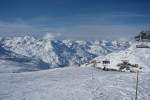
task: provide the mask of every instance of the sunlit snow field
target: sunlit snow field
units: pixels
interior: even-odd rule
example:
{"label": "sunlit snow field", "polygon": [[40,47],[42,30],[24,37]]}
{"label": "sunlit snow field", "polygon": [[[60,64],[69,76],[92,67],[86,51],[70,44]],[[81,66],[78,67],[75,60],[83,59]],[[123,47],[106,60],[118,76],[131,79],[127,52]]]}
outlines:
{"label": "sunlit snow field", "polygon": [[[40,71],[33,72],[15,73],[0,73],[0,100],[133,100],[131,99],[135,97],[135,92],[136,74],[134,73],[109,72],[102,71],[94,68],[67,67],[69,68],[56,69]],[[138,96],[139,100],[149,100],[150,96],[150,77],[148,77],[150,73],[140,73],[139,78],[139,85]]]}

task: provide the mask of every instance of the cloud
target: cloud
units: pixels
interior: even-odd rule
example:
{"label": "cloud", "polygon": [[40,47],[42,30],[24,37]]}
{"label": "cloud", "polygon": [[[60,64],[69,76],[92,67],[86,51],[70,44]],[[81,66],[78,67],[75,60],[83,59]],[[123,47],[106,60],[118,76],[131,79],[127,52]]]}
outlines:
{"label": "cloud", "polygon": [[58,37],[62,34],[58,33],[54,33],[48,32],[50,33],[46,33],[43,37],[43,39],[49,40],[56,39],[58,38],[56,37]]}
{"label": "cloud", "polygon": [[67,29],[66,29],[64,34],[67,38],[71,37],[72,39],[72,37],[76,39],[93,39],[91,40],[96,39],[119,39],[121,38],[128,39],[132,37],[136,34],[137,34],[142,30],[147,30],[149,27],[149,25],[78,25],[80,26],[70,27]]}
{"label": "cloud", "polygon": [[48,26],[44,26],[40,25],[41,26],[36,25],[32,25],[27,23],[24,23],[22,20],[21,23],[16,21],[15,23],[6,22],[0,21],[0,36],[4,37],[11,36],[20,36],[31,35],[37,37],[42,37],[46,39],[58,39],[61,35],[62,34],[58,31],[62,29],[49,27]]}
{"label": "cloud", "polygon": [[[26,23],[20,22],[22,23],[18,22],[13,22],[15,23],[10,22],[6,22],[0,21],[0,36],[20,36],[29,35],[33,35],[39,37],[43,36],[43,35],[48,33],[49,31],[52,35],[53,34],[57,33],[55,31],[54,32],[52,28],[43,26],[34,25]],[[58,33],[57,34],[58,36]]]}
{"label": "cloud", "polygon": [[106,24],[106,25],[99,23],[99,24],[81,23],[71,25],[67,26],[69,25],[58,26],[52,27],[48,25],[43,26],[44,24],[41,25],[33,24],[26,23],[22,21],[21,23],[19,22],[12,23],[8,22],[4,22],[0,21],[0,36],[18,36],[29,35],[33,35],[38,37],[42,37],[48,39],[83,39],[87,40],[102,39],[128,39],[141,31],[141,30],[150,29],[150,25],[148,24],[137,25],[135,24],[121,24],[117,25],[113,24]]}
{"label": "cloud", "polygon": [[23,33],[29,33],[36,32],[39,30],[35,28],[35,27],[28,24],[20,23],[14,23],[4,22],[0,21],[0,34],[1,36],[8,35],[8,36],[11,35],[18,35],[16,34],[21,35],[25,34]]}
{"label": "cloud", "polygon": [[141,14],[142,13],[129,12],[112,12],[111,15],[115,17],[150,17],[149,15]]}

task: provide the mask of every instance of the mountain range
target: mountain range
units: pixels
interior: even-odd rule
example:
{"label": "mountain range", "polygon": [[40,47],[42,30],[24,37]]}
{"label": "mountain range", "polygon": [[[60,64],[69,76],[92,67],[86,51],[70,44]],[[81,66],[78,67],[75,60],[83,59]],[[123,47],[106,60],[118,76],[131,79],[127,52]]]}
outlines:
{"label": "mountain range", "polygon": [[119,41],[112,41],[100,40],[94,41],[74,40],[61,40],[49,39],[43,38],[39,39],[29,36],[26,36],[22,37],[10,37],[0,38],[0,58],[3,59],[5,58],[6,59],[10,61],[10,60],[16,63],[23,64],[22,62],[26,63],[28,62],[32,62],[34,67],[36,64],[37,65],[36,68],[37,69],[40,63],[40,69],[51,68],[55,68],[64,67],[72,65],[76,65],[78,66],[88,62],[95,58],[99,56],[103,56],[112,52],[117,51],[123,50],[129,47],[130,45],[130,43],[129,42]]}

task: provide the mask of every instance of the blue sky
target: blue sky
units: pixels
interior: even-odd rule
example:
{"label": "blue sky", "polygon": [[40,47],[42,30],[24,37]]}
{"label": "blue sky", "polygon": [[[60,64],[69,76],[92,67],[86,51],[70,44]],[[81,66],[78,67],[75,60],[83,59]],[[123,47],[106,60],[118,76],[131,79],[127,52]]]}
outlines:
{"label": "blue sky", "polygon": [[133,36],[142,30],[150,29],[150,5],[149,7],[150,1],[148,0],[0,0],[0,36],[17,36],[31,34],[35,36],[39,37],[45,34],[50,33],[58,38],[81,39],[127,39]]}

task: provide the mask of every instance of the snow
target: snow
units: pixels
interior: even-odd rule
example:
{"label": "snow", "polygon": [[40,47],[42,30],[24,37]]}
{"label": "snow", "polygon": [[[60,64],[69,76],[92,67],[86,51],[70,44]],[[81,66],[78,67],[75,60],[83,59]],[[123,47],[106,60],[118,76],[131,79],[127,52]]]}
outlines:
{"label": "snow", "polygon": [[0,45],[5,49],[9,51],[15,52],[15,53],[29,57],[39,59],[46,63],[48,63],[50,68],[62,67],[67,66],[74,65],[78,65],[83,64],[89,61],[98,56],[102,56],[112,52],[115,51],[120,51],[120,50],[128,48],[130,44],[128,42],[114,41],[105,41],[105,42],[101,40],[102,41],[93,41],[75,40],[65,40],[47,39],[51,36],[47,36],[47,38],[43,38],[39,39],[29,36],[25,36],[23,37],[14,37],[0,38]]}
{"label": "snow", "polygon": [[[84,67],[85,68],[72,66],[73,67],[59,68],[48,70],[32,72],[16,73],[0,73],[0,100],[130,100],[135,97],[135,92],[136,74],[134,73],[111,72],[102,71],[94,68]],[[150,86],[149,88],[150,81],[150,77],[147,77],[150,73],[146,73],[142,72],[140,73],[139,82],[138,99],[141,100],[149,100],[150,96]]]}
{"label": "snow", "polygon": [[[134,64],[138,64],[140,68],[141,66],[142,68],[141,72],[142,71],[150,71],[150,66],[149,68],[150,64],[149,60],[150,58],[150,48],[136,48],[136,45],[138,45],[138,43],[133,43],[128,49],[117,52],[114,52],[109,54],[105,56],[101,56],[97,57],[88,63],[87,63],[81,66],[85,67],[87,66],[89,67],[94,66],[93,63],[94,65],[93,61],[97,62],[95,66],[95,67],[102,68],[104,67],[102,61],[107,60],[111,61],[109,62],[111,63],[106,66],[107,68],[119,70],[119,67],[117,65],[120,63],[122,63],[122,60],[127,60],[129,63]],[[146,45],[150,45],[150,43],[145,43]]]}
{"label": "snow", "polygon": [[38,59],[36,59],[28,57],[18,54],[15,53],[7,50],[2,47],[0,47],[0,66],[1,64],[0,69],[0,73],[4,73],[8,72],[7,73],[11,72],[16,73],[16,72],[18,73],[28,71],[34,71],[47,69],[49,68],[49,64],[46,63]]}
{"label": "snow", "polygon": [[[129,45],[128,43],[124,43],[115,41],[107,42],[109,41],[97,41],[93,42],[85,41],[61,40],[63,41],[55,40],[44,40],[36,39],[32,37],[27,36],[25,37],[2,38],[0,42],[0,65],[0,100],[134,100],[135,96],[136,73],[122,72],[112,71],[104,71],[97,68],[92,68],[93,64],[92,61],[100,62],[106,59],[111,61],[109,68],[117,69],[116,65],[121,62],[122,59],[129,60],[130,63],[134,64],[138,64],[142,67],[142,71],[140,71],[139,77],[138,100],[149,100],[150,96],[150,72],[149,68],[150,64],[149,62],[150,56],[150,49],[136,48],[135,49],[136,43],[134,43],[127,49],[126,49]],[[103,65],[101,63],[97,63],[95,67],[103,68]],[[89,62],[81,66],[85,66],[83,67],[76,66],[73,64],[81,64],[87,62]],[[68,65],[68,68],[63,66]],[[54,69],[48,69],[51,68],[56,68]]]}

